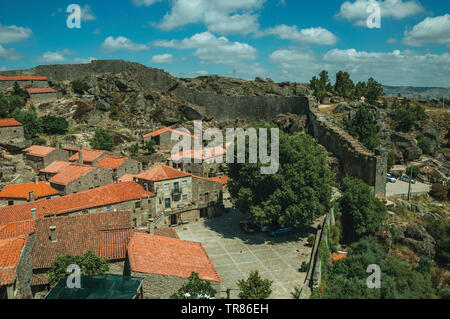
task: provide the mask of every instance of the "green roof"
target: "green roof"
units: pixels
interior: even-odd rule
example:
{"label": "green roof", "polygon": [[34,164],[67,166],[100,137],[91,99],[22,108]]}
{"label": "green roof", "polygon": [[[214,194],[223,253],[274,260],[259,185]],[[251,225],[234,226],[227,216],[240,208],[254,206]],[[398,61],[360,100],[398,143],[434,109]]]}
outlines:
{"label": "green roof", "polygon": [[44,299],[132,299],[136,298],[139,289],[144,278],[106,274],[100,274],[102,275],[84,276],[81,277],[81,288],[68,288],[66,285],[67,279],[60,279],[56,285],[49,292]]}

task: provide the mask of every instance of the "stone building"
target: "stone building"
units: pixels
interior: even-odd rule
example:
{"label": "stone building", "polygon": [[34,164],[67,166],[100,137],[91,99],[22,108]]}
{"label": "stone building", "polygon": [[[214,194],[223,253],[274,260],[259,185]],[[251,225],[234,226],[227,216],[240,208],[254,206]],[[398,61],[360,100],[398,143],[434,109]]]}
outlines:
{"label": "stone building", "polygon": [[187,136],[191,138],[191,145],[194,139],[199,140],[199,137],[174,129],[167,127],[162,129],[152,132],[146,134],[141,137],[143,137],[142,142],[142,146],[144,146],[146,142],[151,140],[155,141],[156,147],[162,150],[170,150],[174,145],[178,143],[178,140],[171,140],[172,134],[179,136]]}
{"label": "stone building", "polygon": [[99,161],[94,164],[95,167],[99,167],[101,168],[110,170],[112,173],[114,181],[116,181],[123,176],[127,174],[138,174],[141,170],[141,165],[138,161],[125,157],[118,156],[112,155],[107,155],[102,157]]}
{"label": "stone building", "polygon": [[35,214],[38,218],[69,215],[80,215],[101,212],[124,211],[131,211],[131,218],[133,227],[143,227],[148,225],[149,219],[154,217],[154,200],[155,194],[147,191],[140,185],[134,182],[125,182],[107,185],[81,192],[50,199],[43,199],[24,204],[2,207],[0,207],[0,224],[22,221],[32,219],[33,214],[32,210],[35,209]]}
{"label": "stone building", "polygon": [[28,148],[23,151],[27,164],[31,166],[36,172],[48,166],[55,161],[59,160],[60,161],[68,161],[68,152],[57,148],[42,146],[34,145]]}
{"label": "stone building", "polygon": [[22,123],[21,123],[16,120],[12,118],[6,119],[0,119],[0,143],[9,144],[13,144],[22,143],[24,140],[24,132]]}
{"label": "stone building", "polygon": [[106,212],[84,215],[65,216],[40,219],[36,220],[36,237],[35,244],[32,251],[32,265],[34,281],[32,284],[33,295],[45,288],[45,278],[49,269],[56,260],[58,256],[70,254],[79,256],[91,251],[100,257],[109,261],[112,269],[119,267],[123,272],[123,263],[126,257],[127,246],[132,232],[132,227],[131,212],[116,212]]}
{"label": "stone building", "polygon": [[51,163],[51,164],[44,168],[39,170],[39,176],[44,180],[48,181],[54,176],[64,169],[74,163],[72,163],[67,161],[55,161]]}
{"label": "stone building", "polygon": [[83,164],[89,165],[93,165],[100,161],[104,156],[109,155],[115,155],[110,152],[104,151],[105,150],[85,149],[81,149],[69,157],[69,161],[72,162],[77,162]]}
{"label": "stone building", "polygon": [[30,88],[44,88],[48,87],[48,82],[47,77],[43,76],[0,76],[0,91],[6,91],[14,87],[16,81],[20,87],[25,89]]}
{"label": "stone building", "polygon": [[201,218],[213,217],[222,197],[222,184],[203,178],[198,177],[169,167],[165,165],[159,165],[133,177],[139,183],[147,190],[155,193],[155,213],[157,217],[156,226],[165,225],[176,225],[183,222],[196,221]]}
{"label": "stone building", "polygon": [[15,184],[5,186],[0,192],[0,207],[9,205],[7,206],[29,202],[40,199],[45,198],[49,199],[54,197],[59,196],[59,192],[46,183],[37,181],[33,183]]}
{"label": "stone building", "polygon": [[111,170],[99,167],[95,167],[77,163],[72,163],[59,170],[58,173],[49,179],[50,185],[57,190],[61,195],[65,195],[75,193],[105,185],[113,183],[113,174]]}
{"label": "stone building", "polygon": [[143,292],[147,297],[154,298],[168,299],[173,294],[177,292],[179,288],[186,284],[192,272],[198,273],[200,279],[209,281],[217,291],[221,291],[221,279],[216,270],[213,263],[200,243],[184,241],[179,239],[165,237],[137,232],[133,234],[128,245],[128,251],[127,258],[124,269],[124,275],[129,275],[144,278],[143,283]]}
{"label": "stone building", "polygon": [[55,100],[59,98],[61,98],[61,94],[57,91],[52,88],[28,88],[27,91],[29,93],[31,102],[46,102]]}
{"label": "stone building", "polygon": [[27,221],[17,222],[0,225],[0,299],[17,299],[26,298],[31,296],[31,291],[30,287],[32,270],[31,263],[31,252],[34,246],[35,234],[35,220],[29,220]]}

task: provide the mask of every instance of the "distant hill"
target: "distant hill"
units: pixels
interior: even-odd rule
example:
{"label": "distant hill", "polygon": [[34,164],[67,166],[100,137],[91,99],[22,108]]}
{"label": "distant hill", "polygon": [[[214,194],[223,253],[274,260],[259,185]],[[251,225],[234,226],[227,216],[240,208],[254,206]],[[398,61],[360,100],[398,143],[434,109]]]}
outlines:
{"label": "distant hill", "polygon": [[443,97],[446,98],[450,98],[450,88],[428,87],[423,87],[393,86],[383,86],[384,92],[386,96],[397,96],[399,92],[403,96],[413,98],[421,98],[438,99]]}

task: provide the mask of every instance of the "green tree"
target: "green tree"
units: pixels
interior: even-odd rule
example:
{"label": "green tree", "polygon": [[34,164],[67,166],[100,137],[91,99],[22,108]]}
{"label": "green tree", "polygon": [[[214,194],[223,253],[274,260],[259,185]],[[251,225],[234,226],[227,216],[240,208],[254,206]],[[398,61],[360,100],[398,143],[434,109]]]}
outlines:
{"label": "green tree", "polygon": [[272,281],[267,279],[262,279],[258,271],[251,271],[248,279],[246,280],[242,279],[237,282],[237,285],[240,290],[239,294],[239,298],[244,299],[265,299],[269,298],[272,292]]}
{"label": "green tree", "polygon": [[148,154],[153,154],[155,152],[155,148],[156,142],[153,140],[149,140],[147,141],[146,141],[144,145],[144,149],[147,153]]}
{"label": "green tree", "polygon": [[376,105],[378,104],[378,100],[383,94],[383,88],[381,84],[376,81],[375,80],[375,79],[371,77],[367,82],[367,86],[366,97],[368,103]]}
{"label": "green tree", "polygon": [[389,152],[388,155],[387,163],[388,167],[388,172],[390,172],[392,168],[393,168],[396,163],[396,161],[395,154],[393,152]]}
{"label": "green tree", "polygon": [[25,101],[30,97],[28,92],[24,89],[19,86],[17,81],[14,82],[13,90],[12,94],[16,96],[18,96],[25,100]]}
{"label": "green tree", "polygon": [[8,99],[8,101],[10,113],[12,113],[17,109],[22,109],[25,104],[25,100],[19,96],[13,95],[11,95]]}
{"label": "green tree", "polygon": [[426,221],[425,227],[428,233],[435,239],[437,247],[436,252],[436,262],[445,267],[450,268],[450,219],[446,218],[441,220],[430,218]]}
{"label": "green tree", "polygon": [[29,110],[25,110],[17,109],[14,111],[13,116],[16,120],[22,123],[24,130],[24,137],[30,140],[36,137],[40,133],[43,131],[40,125],[40,122],[36,113],[34,106],[32,105]]}
{"label": "green tree", "polygon": [[91,251],[88,251],[85,255],[81,256],[77,256],[69,254],[68,255],[60,256],[57,258],[51,267],[48,272],[50,285],[53,286],[61,279],[66,278],[70,275],[67,271],[67,266],[74,264],[79,266],[81,271],[81,276],[95,275],[99,274],[103,274],[109,270],[109,265],[108,261],[97,256]]}
{"label": "green tree", "polygon": [[354,242],[364,235],[373,234],[378,230],[386,216],[386,209],[382,202],[375,197],[369,186],[359,179],[347,177],[342,180],[340,187],[340,189],[342,196],[339,200],[339,203],[342,215],[341,216],[341,223],[343,227],[343,238],[345,242]]}
{"label": "green tree", "polygon": [[334,87],[334,91],[337,95],[342,97],[346,99],[353,99],[355,95],[355,87],[354,83],[351,79],[349,73],[341,71],[339,71],[336,75],[336,81]]}
{"label": "green tree", "polygon": [[408,168],[407,166],[405,173],[406,175],[411,176],[411,172],[412,173],[412,177],[415,178],[419,175],[420,171],[420,168],[417,166],[409,166]]}
{"label": "green tree", "polygon": [[361,99],[361,98],[366,96],[367,92],[367,86],[365,82],[360,82],[362,81],[358,82],[356,86],[355,87],[355,96],[357,99]]}
{"label": "green tree", "polygon": [[40,121],[43,133],[51,135],[61,134],[62,135],[66,133],[68,129],[69,125],[69,124],[65,118],[61,117],[57,117],[49,115],[47,115],[40,118]]}
{"label": "green tree", "polygon": [[362,106],[357,111],[353,118],[347,117],[349,118],[344,119],[344,125],[349,133],[353,136],[358,138],[359,140],[368,150],[373,151],[379,146],[378,133],[376,122],[372,113],[368,107]]}
{"label": "green tree", "polygon": [[72,90],[76,93],[82,95],[83,95],[85,91],[89,88],[87,84],[83,81],[79,79],[78,79],[71,81]]}
{"label": "green tree", "polygon": [[[274,224],[282,226],[291,226],[295,227],[310,223],[320,216],[326,213],[330,207],[332,175],[328,165],[325,152],[318,147],[314,139],[308,135],[288,135],[280,130],[279,149],[279,168],[277,174],[261,174],[261,167],[269,165],[258,163],[254,164],[250,163],[241,164],[237,163],[228,164],[229,176],[231,180],[229,188],[233,203],[239,210],[245,213],[250,213],[250,218],[254,221],[261,224]],[[270,142],[268,148],[271,149]]]}
{"label": "green tree", "polygon": [[402,105],[396,107],[393,115],[392,116],[392,120],[393,128],[398,131],[407,132],[411,131],[414,128],[419,129],[428,117],[426,114],[425,109],[419,105],[411,105],[409,100],[404,100]]}
{"label": "green tree", "polygon": [[10,110],[8,100],[4,97],[3,93],[0,92],[0,118],[6,118],[10,116]]}
{"label": "green tree", "polygon": [[92,148],[101,150],[105,150],[112,151],[114,147],[114,140],[113,136],[104,129],[102,128],[98,128],[95,132],[93,139],[91,139],[90,143]]}
{"label": "green tree", "polygon": [[138,143],[136,143],[134,144],[129,147],[129,151],[132,156],[136,156],[139,150],[139,146]]}
{"label": "green tree", "polygon": [[210,299],[214,298],[217,292],[212,286],[210,282],[205,280],[200,279],[198,273],[192,272],[190,277],[188,279],[188,283],[179,289],[177,293],[174,294],[169,298],[174,299]]}

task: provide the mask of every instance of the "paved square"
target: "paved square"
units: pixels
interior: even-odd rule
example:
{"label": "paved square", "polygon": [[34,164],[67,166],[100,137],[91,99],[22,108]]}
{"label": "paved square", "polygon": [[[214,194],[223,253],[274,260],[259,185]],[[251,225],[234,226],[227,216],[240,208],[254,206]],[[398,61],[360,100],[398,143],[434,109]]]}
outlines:
{"label": "paved square", "polygon": [[[278,299],[290,299],[295,287],[301,287],[305,278],[306,273],[299,271],[302,261],[309,262],[311,247],[306,246],[306,239],[308,235],[315,232],[314,228],[309,228],[276,238],[260,232],[252,235],[246,234],[240,229],[239,221],[244,220],[246,216],[235,210],[231,210],[223,216],[190,224],[179,226],[175,228],[180,239],[199,242],[202,244],[214,264],[217,271],[222,279],[223,290],[228,288],[237,289],[236,281],[240,279],[247,279],[251,270],[259,270],[262,277],[273,281],[271,298]],[[238,298],[238,291],[234,290],[231,293],[231,298]],[[222,292],[218,297],[226,296]]]}

